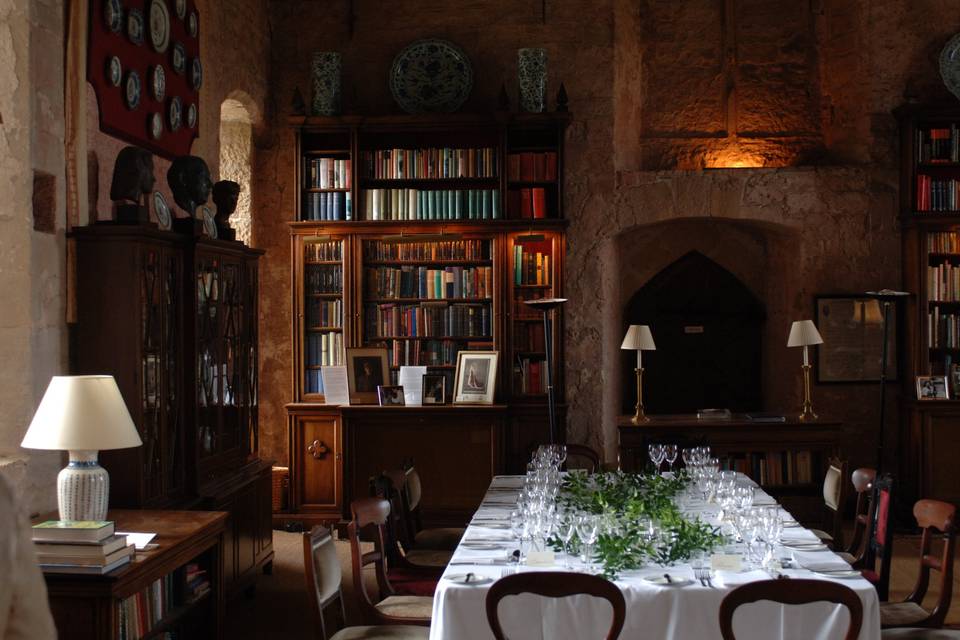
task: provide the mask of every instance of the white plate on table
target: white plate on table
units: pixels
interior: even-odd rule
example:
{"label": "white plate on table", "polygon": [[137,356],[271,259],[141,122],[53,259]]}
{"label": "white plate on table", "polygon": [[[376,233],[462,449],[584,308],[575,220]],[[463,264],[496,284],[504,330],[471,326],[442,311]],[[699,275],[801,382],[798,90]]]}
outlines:
{"label": "white plate on table", "polygon": [[825,544],[817,542],[784,541],[780,541],[782,546],[788,548],[803,551],[825,551],[829,549]]}
{"label": "white plate on table", "polygon": [[850,569],[852,570],[836,569],[838,570],[810,570],[814,573],[820,576],[841,579],[849,579],[862,577],[862,574],[858,571]]}
{"label": "white plate on table", "polygon": [[493,578],[488,576],[479,575],[472,573],[468,573],[464,574],[454,574],[442,577],[445,580],[457,584],[467,586],[481,585],[493,582]]}
{"label": "white plate on table", "polygon": [[498,522],[471,522],[471,525],[481,528],[496,529],[504,529],[502,530],[510,529],[510,525],[506,523]]}
{"label": "white plate on table", "polygon": [[487,542],[461,542],[460,546],[469,550],[495,550],[502,549],[508,545],[506,542],[499,544]]}
{"label": "white plate on table", "polygon": [[669,582],[665,575],[660,576],[650,576],[643,579],[647,582],[658,586],[669,587],[681,587],[689,585],[693,583],[692,579],[676,576],[671,576]]}

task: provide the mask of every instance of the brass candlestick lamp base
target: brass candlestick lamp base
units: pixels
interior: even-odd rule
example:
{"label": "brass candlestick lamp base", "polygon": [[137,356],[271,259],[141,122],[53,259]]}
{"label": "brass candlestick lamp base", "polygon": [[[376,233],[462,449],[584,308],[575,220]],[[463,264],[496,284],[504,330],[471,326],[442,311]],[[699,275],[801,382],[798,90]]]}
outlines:
{"label": "brass candlestick lamp base", "polygon": [[637,388],[637,399],[635,416],[631,420],[631,424],[638,424],[647,422],[651,419],[645,415],[642,397],[642,382],[643,368],[635,368]]}
{"label": "brass candlestick lamp base", "polygon": [[804,422],[816,421],[818,418],[817,414],[813,411],[812,406],[810,386],[810,372],[812,367],[808,364],[802,365],[804,382],[804,398],[801,411],[798,417],[799,421]]}

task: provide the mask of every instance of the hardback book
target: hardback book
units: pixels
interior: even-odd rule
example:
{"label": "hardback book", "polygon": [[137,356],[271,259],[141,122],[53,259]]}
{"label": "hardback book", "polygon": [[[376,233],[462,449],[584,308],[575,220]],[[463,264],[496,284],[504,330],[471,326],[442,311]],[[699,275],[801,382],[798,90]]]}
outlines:
{"label": "hardback book", "polygon": [[114,534],[114,523],[110,521],[73,521],[51,520],[33,525],[32,530],[34,542],[60,542],[71,543],[98,542]]}
{"label": "hardback book", "polygon": [[49,573],[80,574],[99,575],[103,575],[115,570],[131,562],[132,554],[121,557],[108,565],[94,565],[88,566],[72,564],[39,564],[42,571]]}
{"label": "hardback book", "polygon": [[127,537],[123,535],[113,535],[100,541],[85,543],[68,544],[40,542],[34,544],[37,555],[53,554],[66,556],[102,558],[127,546]]}
{"label": "hardback book", "polygon": [[[122,559],[133,555],[135,549],[134,545],[127,545],[109,554],[97,556],[89,555],[70,555],[61,553],[57,551],[46,552],[38,549],[37,554],[37,561],[42,565],[96,566],[105,566],[113,564]],[[57,545],[44,545],[56,549]]]}

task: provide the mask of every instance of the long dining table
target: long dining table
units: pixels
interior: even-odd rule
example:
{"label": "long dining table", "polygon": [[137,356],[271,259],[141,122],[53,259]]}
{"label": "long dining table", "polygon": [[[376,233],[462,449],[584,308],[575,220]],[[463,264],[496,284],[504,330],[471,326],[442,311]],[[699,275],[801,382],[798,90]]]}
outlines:
{"label": "long dining table", "polygon": [[[524,483],[523,476],[495,476],[435,591],[430,640],[489,640],[493,638],[486,618],[485,597],[492,582],[514,571],[583,571],[587,568],[579,560],[558,553],[552,566],[520,566],[510,558],[520,544],[509,529],[509,514]],[[752,581],[772,579],[776,574],[761,569],[715,572],[712,584],[697,582],[689,563],[665,567],[653,565],[620,574],[615,581],[624,594],[628,611],[621,639],[720,639],[719,608],[724,596],[737,586]],[[501,601],[498,614],[506,634],[513,640],[582,640],[603,635],[612,617],[609,603],[584,595],[555,599],[525,594]],[[792,607],[763,601],[740,607],[733,618],[738,640],[823,640],[843,638],[850,617],[843,606],[824,602]],[[865,578],[831,578],[804,567],[825,571],[850,567],[844,560],[829,550],[792,552],[784,547],[782,554],[792,558],[791,566],[775,573],[790,578],[812,578],[840,582],[854,590],[862,601],[864,617],[859,639],[866,640],[880,639],[879,599],[875,589]],[[784,529],[784,540],[817,542],[816,534],[799,526]],[[716,524],[719,508],[706,502],[695,509],[696,516]],[[774,499],[757,487],[755,504],[777,505]],[[673,582],[663,585],[651,581],[668,572]]]}

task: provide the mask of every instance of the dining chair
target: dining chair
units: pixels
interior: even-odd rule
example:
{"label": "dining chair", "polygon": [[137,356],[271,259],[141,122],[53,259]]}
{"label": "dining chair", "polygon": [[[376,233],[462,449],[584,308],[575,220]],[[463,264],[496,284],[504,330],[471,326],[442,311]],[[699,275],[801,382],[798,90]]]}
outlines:
{"label": "dining chair", "polygon": [[346,617],[342,592],[342,573],[331,530],[318,525],[310,531],[302,533],[305,576],[308,599],[320,640],[427,640],[429,636],[429,628],[421,626],[403,625],[361,626],[342,628],[331,637],[324,612],[334,605],[338,605],[340,623],[345,625]]}
{"label": "dining chair", "polygon": [[601,470],[601,461],[598,452],[588,446],[579,444],[566,444],[566,456],[565,467],[567,470],[574,469],[582,469],[587,471],[587,473],[592,474]]}
{"label": "dining chair", "polygon": [[[487,621],[496,640],[506,640],[499,618],[499,604],[503,598],[527,593],[550,598],[560,598],[578,595],[588,595],[608,601],[613,609],[613,617],[605,640],[614,640],[619,637],[625,622],[626,606],[623,594],[615,584],[599,576],[566,572],[545,571],[513,574],[497,580],[488,591],[485,602]],[[585,637],[580,633],[570,635],[577,637]]]}
{"label": "dining chair", "polygon": [[893,503],[892,495],[894,482],[892,476],[885,474],[879,478],[874,479],[871,490],[872,512],[866,533],[867,541],[861,560],[854,565],[877,589],[879,600],[884,603],[888,598],[893,541],[893,529],[891,522]]}
{"label": "dining chair", "polygon": [[[407,624],[429,626],[432,613],[433,596],[398,595],[388,577],[384,531],[390,512],[390,503],[385,499],[369,497],[351,501],[351,521],[348,525],[347,532],[351,548],[351,560],[354,585],[358,606],[365,620],[386,624]],[[373,565],[379,594],[374,598],[368,593],[364,579],[364,568]],[[366,531],[373,541],[373,551],[363,552],[361,548],[361,531]]]}
{"label": "dining chair", "polygon": [[464,535],[465,527],[447,527],[423,528],[421,508],[423,489],[420,475],[411,460],[405,464],[405,471],[406,477],[403,494],[406,501],[406,516],[412,539],[412,545],[413,549],[452,551],[456,549]]}
{"label": "dining chair", "polygon": [[845,551],[838,554],[852,564],[859,562],[863,556],[865,548],[865,534],[872,516],[872,484],[876,476],[876,469],[862,467],[853,471],[851,475],[851,481],[857,496],[855,510],[854,527],[849,545]]}
{"label": "dining chair", "polygon": [[736,609],[743,605],[760,601],[768,601],[790,605],[801,605],[824,601],[836,603],[844,606],[848,609],[850,618],[844,640],[855,640],[859,635],[863,619],[863,606],[859,596],[851,589],[841,584],[823,580],[790,578],[759,581],[744,584],[734,589],[726,595],[720,605],[719,616],[720,631],[723,640],[735,640],[733,629],[733,617]]}
{"label": "dining chair", "polygon": [[390,501],[391,511],[385,527],[385,538],[388,563],[393,569],[402,568],[414,570],[422,570],[435,573],[437,580],[452,557],[453,550],[426,549],[417,546],[408,514],[407,501],[405,495],[407,476],[405,470],[394,470],[383,472],[371,480],[371,494]]}
{"label": "dining chair", "polygon": [[835,550],[841,550],[843,546],[842,542],[843,530],[843,511],[847,496],[845,479],[847,475],[847,462],[831,456],[828,462],[822,489],[825,511],[825,530],[817,529],[810,530],[820,539],[831,546]]}
{"label": "dining chair", "polygon": [[[883,628],[906,627],[916,627],[937,628],[942,627],[951,603],[956,529],[956,506],[937,500],[922,499],[915,503],[913,513],[918,525],[922,530],[919,576],[913,591],[903,602],[880,604],[881,624]],[[921,606],[929,587],[931,570],[940,571],[940,595],[932,611],[928,611]],[[939,558],[931,551],[933,538],[942,537],[942,550]]]}

